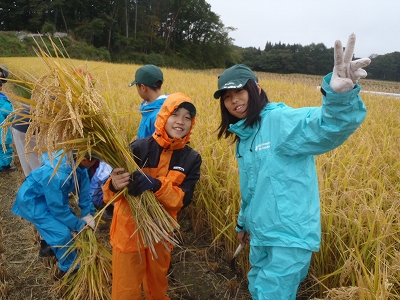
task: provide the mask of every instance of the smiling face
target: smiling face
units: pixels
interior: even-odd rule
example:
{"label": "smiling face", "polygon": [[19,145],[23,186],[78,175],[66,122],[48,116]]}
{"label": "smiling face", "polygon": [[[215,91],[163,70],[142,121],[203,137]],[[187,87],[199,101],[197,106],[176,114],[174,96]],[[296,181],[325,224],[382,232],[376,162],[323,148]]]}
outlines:
{"label": "smiling face", "polygon": [[243,89],[229,89],[224,92],[224,93],[222,97],[223,102],[226,108],[230,114],[237,118],[242,119],[246,118],[247,116],[247,112],[249,96],[247,90]]}
{"label": "smiling face", "polygon": [[192,119],[190,113],[187,109],[183,108],[179,108],[171,114],[171,115],[167,120],[166,124],[165,125],[165,130],[170,138],[182,138],[188,134],[191,128],[192,124]]}

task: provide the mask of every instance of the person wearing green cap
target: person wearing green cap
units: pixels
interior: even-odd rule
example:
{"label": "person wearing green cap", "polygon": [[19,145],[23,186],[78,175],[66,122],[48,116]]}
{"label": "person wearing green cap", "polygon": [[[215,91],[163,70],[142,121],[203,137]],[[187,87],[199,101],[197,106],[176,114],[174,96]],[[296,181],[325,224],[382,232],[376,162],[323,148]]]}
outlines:
{"label": "person wearing green cap", "polygon": [[143,100],[140,106],[139,110],[142,116],[142,118],[138,129],[137,138],[142,138],[150,136],[154,133],[155,129],[154,124],[158,113],[161,107],[168,95],[166,94],[162,94],[161,90],[163,82],[163,73],[157,66],[150,64],[140,67],[135,74],[135,80],[128,85],[131,86],[136,85],[137,91],[139,95]]}
{"label": "person wearing green cap", "polygon": [[[4,172],[15,171],[16,167],[10,165],[12,161],[13,157],[14,150],[11,145],[13,141],[12,136],[10,129],[6,128],[0,128],[0,139],[3,143],[3,135],[2,130],[7,130],[4,143],[5,147],[5,152],[3,148],[0,151],[0,172]],[[13,110],[12,104],[6,95],[2,92],[3,84],[7,82],[6,78],[8,77],[8,71],[6,67],[2,65],[0,68],[0,123],[1,125],[4,121]]]}
{"label": "person wearing green cap", "polygon": [[248,274],[249,290],[253,299],[286,299],[295,300],[298,287],[301,281],[305,279],[309,269],[312,253],[319,250],[321,239],[320,204],[315,160],[315,156],[330,151],[345,142],[360,125],[366,117],[366,108],[359,95],[361,89],[357,81],[367,75],[362,68],[370,64],[370,59],[366,58],[352,61],[356,35],[351,34],[344,52],[340,41],[335,42],[334,54],[335,62],[333,72],[324,77],[322,84],[322,105],[318,107],[292,108],[282,103],[269,102],[267,95],[258,82],[258,78],[247,66],[240,64],[227,69],[218,77],[218,89],[214,94],[215,99],[220,99],[221,115],[218,138],[233,138],[236,142],[236,153],[239,171],[241,199],[236,229],[239,244],[250,244],[249,260],[252,267]]}

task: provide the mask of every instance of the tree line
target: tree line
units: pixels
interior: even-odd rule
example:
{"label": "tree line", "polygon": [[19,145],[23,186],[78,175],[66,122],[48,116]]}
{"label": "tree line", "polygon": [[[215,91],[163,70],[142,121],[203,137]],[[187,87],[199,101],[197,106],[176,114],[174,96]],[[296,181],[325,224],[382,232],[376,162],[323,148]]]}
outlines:
{"label": "tree line", "polygon": [[10,1],[2,0],[0,14],[0,28],[4,31],[25,31],[42,33],[54,31],[66,32],[72,37],[83,41],[98,48],[103,48],[109,51],[112,61],[119,62],[141,62],[149,57],[158,64],[174,65],[185,67],[197,67],[208,68],[223,67],[233,61],[233,49],[232,40],[228,35],[230,28],[225,28],[218,15],[211,11],[211,6],[204,0],[67,0],[18,0]]}
{"label": "tree line", "polygon": [[[296,73],[314,75],[324,75],[332,71],[334,60],[334,47],[328,48],[322,43],[303,46],[298,44],[291,45],[289,44],[274,44],[267,42],[263,51],[252,47],[240,50],[241,54],[242,62],[246,64],[254,70],[258,71],[278,73]],[[382,55],[371,54],[369,57],[372,63],[364,69],[368,72],[368,78],[372,79],[394,81],[400,81],[400,51]],[[352,58],[357,60],[357,57]]]}
{"label": "tree line", "polygon": [[[328,48],[322,43],[303,46],[298,44],[293,45],[267,42],[264,49],[248,48],[241,48],[234,45],[234,40],[228,36],[235,28],[225,26],[218,15],[211,10],[211,6],[204,0],[55,0],[0,0],[0,31],[26,31],[35,33],[67,32],[70,39],[82,41],[108,54],[99,57],[108,57],[111,62],[150,63],[178,68],[225,68],[236,63],[245,63],[256,71],[321,75],[332,71],[333,61],[333,48]],[[367,69],[370,78],[396,81],[400,81],[400,52],[381,55],[371,55],[372,63]]]}

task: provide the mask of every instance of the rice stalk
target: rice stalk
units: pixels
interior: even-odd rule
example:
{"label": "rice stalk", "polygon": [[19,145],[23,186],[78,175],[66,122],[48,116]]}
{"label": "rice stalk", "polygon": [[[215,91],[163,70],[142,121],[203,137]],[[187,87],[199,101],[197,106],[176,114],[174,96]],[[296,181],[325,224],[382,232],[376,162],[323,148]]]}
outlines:
{"label": "rice stalk", "polygon": [[68,248],[67,254],[73,251],[77,251],[78,255],[73,265],[67,273],[63,277],[57,289],[64,299],[68,300],[73,299],[86,299],[90,300],[105,299],[111,299],[111,276],[112,270],[111,261],[112,259],[111,254],[101,243],[97,242],[96,236],[93,230],[89,229],[85,229],[75,237],[73,245]]}

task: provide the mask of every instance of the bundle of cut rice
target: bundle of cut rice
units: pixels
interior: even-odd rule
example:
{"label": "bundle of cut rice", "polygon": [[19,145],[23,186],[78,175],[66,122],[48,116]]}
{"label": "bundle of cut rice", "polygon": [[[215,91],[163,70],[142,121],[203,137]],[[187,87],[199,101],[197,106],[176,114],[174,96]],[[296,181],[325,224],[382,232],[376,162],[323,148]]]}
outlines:
{"label": "bundle of cut rice", "polygon": [[[107,249],[100,243],[98,243],[93,230],[82,230],[75,239],[72,246],[68,249],[67,253],[77,250],[78,254],[71,269],[65,274],[57,288],[58,293],[62,295],[62,299],[71,300],[83,299],[95,300],[100,299],[102,300],[111,299],[111,273],[112,269],[111,264],[111,255]],[[78,271],[72,271],[76,269]]]}

